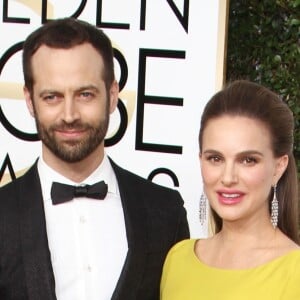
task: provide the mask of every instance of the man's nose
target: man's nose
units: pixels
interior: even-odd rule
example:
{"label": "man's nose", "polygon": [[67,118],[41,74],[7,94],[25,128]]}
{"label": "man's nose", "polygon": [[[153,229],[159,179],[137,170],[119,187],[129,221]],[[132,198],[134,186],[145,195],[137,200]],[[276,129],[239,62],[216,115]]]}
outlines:
{"label": "man's nose", "polygon": [[63,111],[62,116],[63,120],[67,123],[72,123],[80,118],[80,111],[78,106],[73,98],[69,96],[66,96],[64,100]]}

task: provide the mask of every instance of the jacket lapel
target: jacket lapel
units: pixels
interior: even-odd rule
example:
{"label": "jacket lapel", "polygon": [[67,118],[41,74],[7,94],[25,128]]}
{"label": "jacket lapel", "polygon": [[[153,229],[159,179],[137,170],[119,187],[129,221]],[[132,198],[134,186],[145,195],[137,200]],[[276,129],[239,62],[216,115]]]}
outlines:
{"label": "jacket lapel", "polygon": [[45,216],[43,205],[42,193],[37,168],[37,162],[20,181],[19,190],[20,226],[22,250],[26,280],[28,291],[28,299],[33,300],[55,300],[55,286],[46,231]]}
{"label": "jacket lapel", "polygon": [[124,170],[117,166],[111,161],[113,167],[117,178],[124,214],[128,246],[128,253],[120,277],[111,300],[131,300],[136,299],[136,296],[138,288],[137,283],[141,280],[141,276],[145,267],[147,253],[145,249],[148,244],[147,227],[147,220],[146,209],[143,204],[143,201],[138,201],[141,199],[140,192],[137,187],[128,182],[128,177]]}

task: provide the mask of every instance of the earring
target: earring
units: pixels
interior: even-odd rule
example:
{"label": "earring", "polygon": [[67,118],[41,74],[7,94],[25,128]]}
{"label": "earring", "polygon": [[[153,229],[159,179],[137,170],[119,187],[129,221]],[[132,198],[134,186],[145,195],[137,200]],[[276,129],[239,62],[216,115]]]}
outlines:
{"label": "earring", "polygon": [[199,205],[199,219],[201,226],[203,226],[205,221],[206,221],[206,212],[207,198],[204,192],[205,191],[203,191],[200,198]]}
{"label": "earring", "polygon": [[271,222],[273,226],[274,230],[276,228],[278,223],[279,207],[277,198],[276,193],[277,185],[275,184],[273,188],[273,198],[271,204]]}

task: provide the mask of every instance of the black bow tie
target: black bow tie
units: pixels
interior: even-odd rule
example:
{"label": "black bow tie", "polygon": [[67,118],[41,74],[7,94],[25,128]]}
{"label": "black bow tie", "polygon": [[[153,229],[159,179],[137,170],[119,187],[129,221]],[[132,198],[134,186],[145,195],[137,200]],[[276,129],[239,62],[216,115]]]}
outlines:
{"label": "black bow tie", "polygon": [[54,204],[58,204],[66,202],[71,200],[76,197],[84,197],[98,199],[104,199],[107,193],[108,188],[106,182],[102,181],[92,185],[75,186],[54,182],[52,184],[51,193],[52,203]]}

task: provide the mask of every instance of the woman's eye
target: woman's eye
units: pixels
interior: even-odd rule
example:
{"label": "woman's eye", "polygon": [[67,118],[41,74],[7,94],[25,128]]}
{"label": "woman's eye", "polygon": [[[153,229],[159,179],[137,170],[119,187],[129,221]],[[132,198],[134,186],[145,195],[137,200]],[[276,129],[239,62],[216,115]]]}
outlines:
{"label": "woman's eye", "polygon": [[257,159],[253,157],[245,157],[243,158],[242,159],[242,163],[244,164],[251,165],[256,163],[257,161]]}
{"label": "woman's eye", "polygon": [[221,162],[222,158],[220,156],[212,155],[210,156],[209,157],[208,155],[207,160],[215,164],[216,163],[217,163]]}

